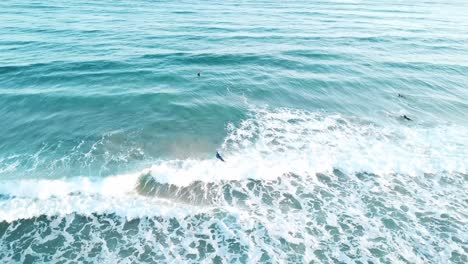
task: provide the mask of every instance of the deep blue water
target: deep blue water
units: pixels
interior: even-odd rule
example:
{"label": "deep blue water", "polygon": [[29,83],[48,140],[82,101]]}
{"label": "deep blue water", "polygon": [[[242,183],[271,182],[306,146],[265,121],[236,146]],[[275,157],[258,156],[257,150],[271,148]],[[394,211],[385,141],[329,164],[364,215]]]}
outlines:
{"label": "deep blue water", "polygon": [[[140,1],[4,1],[0,2],[0,260],[5,263],[82,262],[127,263],[195,262],[218,263],[242,262],[345,263],[467,263],[468,182],[468,1],[442,1]],[[214,157],[218,149],[228,162],[222,163]]]}

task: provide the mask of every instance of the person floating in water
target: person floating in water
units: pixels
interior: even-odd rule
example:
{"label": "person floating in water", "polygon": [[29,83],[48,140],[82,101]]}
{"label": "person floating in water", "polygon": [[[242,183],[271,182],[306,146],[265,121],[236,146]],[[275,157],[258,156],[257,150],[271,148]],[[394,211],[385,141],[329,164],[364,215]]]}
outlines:
{"label": "person floating in water", "polygon": [[413,120],[409,118],[409,117],[405,115],[401,116],[406,120],[408,121],[412,121]]}
{"label": "person floating in water", "polygon": [[398,97],[403,98],[407,98],[405,96],[399,93],[398,92]]}
{"label": "person floating in water", "polygon": [[216,158],[224,162],[225,162],[225,161],[219,153],[217,150],[216,154]]}
{"label": "person floating in water", "polygon": [[198,72],[197,75],[199,78],[201,76],[201,72]]}

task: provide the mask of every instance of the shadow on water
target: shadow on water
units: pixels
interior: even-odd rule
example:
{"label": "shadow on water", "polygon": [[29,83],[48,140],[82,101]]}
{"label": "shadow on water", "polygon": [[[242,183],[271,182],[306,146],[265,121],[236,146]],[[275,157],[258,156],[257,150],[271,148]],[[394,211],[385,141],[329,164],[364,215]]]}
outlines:
{"label": "shadow on water", "polygon": [[205,205],[213,203],[213,199],[215,199],[217,195],[217,185],[213,183],[205,183],[197,180],[188,186],[182,187],[166,183],[160,183],[149,173],[140,176],[136,188],[137,192],[141,195],[166,199],[189,204],[200,205]]}
{"label": "shadow on water", "polygon": [[136,186],[136,190],[140,195],[165,199],[180,203],[198,206],[207,206],[217,204],[222,204],[248,210],[252,205],[251,203],[273,206],[285,212],[293,210],[301,210],[304,209],[293,191],[290,193],[289,187],[295,189],[301,189],[304,184],[300,176],[292,173],[287,173],[273,180],[258,180],[254,179],[223,181],[214,183],[210,182],[195,181],[189,185],[185,186],[179,186],[167,183],[160,183],[151,173],[147,173],[140,176]]}

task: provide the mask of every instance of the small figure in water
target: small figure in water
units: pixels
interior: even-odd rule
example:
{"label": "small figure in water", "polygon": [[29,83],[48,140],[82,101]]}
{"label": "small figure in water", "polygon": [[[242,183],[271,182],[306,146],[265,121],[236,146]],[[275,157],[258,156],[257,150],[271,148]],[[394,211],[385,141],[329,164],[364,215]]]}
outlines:
{"label": "small figure in water", "polygon": [[200,77],[201,75],[200,71],[199,73],[198,71],[197,76]]}
{"label": "small figure in water", "polygon": [[217,150],[216,154],[216,158],[224,162],[225,162],[225,161],[219,153]]}
{"label": "small figure in water", "polygon": [[408,117],[409,116],[403,115],[402,117],[406,120],[411,121],[413,120]]}
{"label": "small figure in water", "polygon": [[405,96],[399,93],[398,92],[398,97],[403,98],[407,98]]}

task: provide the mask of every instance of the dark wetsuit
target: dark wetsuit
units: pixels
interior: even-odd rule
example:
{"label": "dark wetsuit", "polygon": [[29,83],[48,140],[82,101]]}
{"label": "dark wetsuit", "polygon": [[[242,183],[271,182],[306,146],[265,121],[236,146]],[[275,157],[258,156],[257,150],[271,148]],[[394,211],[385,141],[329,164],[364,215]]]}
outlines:
{"label": "dark wetsuit", "polygon": [[222,157],[217,151],[216,154],[216,158],[224,162],[226,161],[222,158]]}

